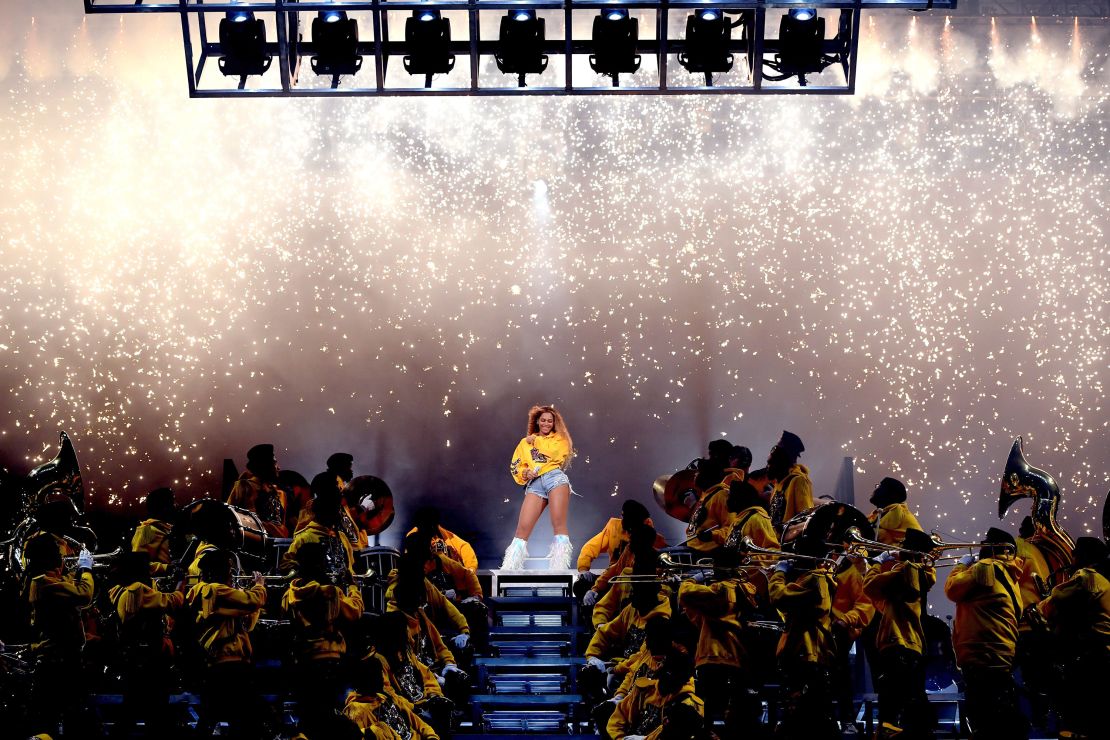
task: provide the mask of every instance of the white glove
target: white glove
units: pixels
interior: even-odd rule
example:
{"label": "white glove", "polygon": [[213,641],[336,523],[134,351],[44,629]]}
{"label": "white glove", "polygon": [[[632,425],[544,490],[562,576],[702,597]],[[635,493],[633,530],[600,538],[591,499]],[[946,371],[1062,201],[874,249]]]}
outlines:
{"label": "white glove", "polygon": [[645,740],[645,735],[624,735],[622,740]]}
{"label": "white glove", "polygon": [[697,496],[694,492],[690,491],[685,494],[683,501],[683,504],[688,508],[693,508],[697,504],[698,500]]}
{"label": "white glove", "polygon": [[444,597],[448,600],[452,602],[456,600],[457,594],[455,589],[449,589],[444,592]]}
{"label": "white glove", "polygon": [[697,570],[699,571],[694,571],[690,579],[695,583],[699,584],[703,584],[707,580],[708,576],[708,572],[704,570]]}
{"label": "white glove", "polygon": [[464,599],[459,603],[465,604],[477,602],[480,600],[478,596],[471,596]]}
{"label": "white glove", "polygon": [[773,568],[774,572],[779,573],[787,574],[790,570],[792,566],[792,561],[783,559],[778,562]]}
{"label": "white glove", "polygon": [[441,689],[445,687],[445,678],[441,675],[432,674],[436,676],[435,677]]}
{"label": "white glove", "polygon": [[446,676],[452,673],[462,673],[461,669],[459,669],[454,663],[449,663],[444,666],[442,673],[442,677],[446,678]]}
{"label": "white glove", "polygon": [[589,584],[593,584],[598,576],[591,571],[588,570],[584,571],[579,571],[578,578],[582,581]]}
{"label": "white glove", "polygon": [[593,607],[598,600],[598,592],[591,590],[587,591],[582,600],[583,606],[589,607]]}
{"label": "white glove", "polygon": [[975,561],[975,555],[968,554],[960,558],[958,562],[966,567],[970,567]]}
{"label": "white glove", "polygon": [[605,663],[598,658],[592,656],[587,658],[587,665],[593,667],[598,670],[602,672],[606,672],[606,667]]}
{"label": "white glove", "polygon": [[466,648],[470,640],[470,636],[466,633],[462,633],[455,636],[452,641],[455,647],[459,649],[463,649]]}
{"label": "white glove", "polygon": [[77,562],[78,570],[92,570],[93,566],[93,557],[90,551],[83,547],[79,554]]}
{"label": "white glove", "polygon": [[884,551],[876,558],[876,562],[882,564],[889,562],[894,560],[895,556],[894,551]]}

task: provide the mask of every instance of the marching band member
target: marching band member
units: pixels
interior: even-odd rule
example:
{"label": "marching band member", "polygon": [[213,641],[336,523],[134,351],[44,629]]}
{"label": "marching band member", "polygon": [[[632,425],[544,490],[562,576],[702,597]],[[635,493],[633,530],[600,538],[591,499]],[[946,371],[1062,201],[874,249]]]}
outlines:
{"label": "marching band member", "polygon": [[991,527],[982,544],[1008,544],[1012,548],[1007,554],[1000,548],[983,547],[977,560],[973,555],[965,555],[950,573],[944,588],[946,596],[956,604],[953,642],[959,667],[964,679],[967,713],[974,740],[1018,740],[1028,738],[1029,727],[1018,706],[1017,689],[1012,674],[1018,636],[1018,620],[1023,612],[1017,583],[1022,567],[1012,556],[1017,544],[1008,532]]}
{"label": "marching band member", "polygon": [[800,512],[813,507],[812,483],[806,466],[797,462],[799,455],[806,450],[801,440],[797,435],[784,430],[778,442],[771,450],[767,460],[768,474],[774,485],[770,501],[770,513],[775,530],[781,532],[784,524]]}
{"label": "marching band member", "polygon": [[876,532],[876,539],[885,544],[901,546],[907,529],[921,530],[921,526],[906,504],[907,492],[904,484],[895,478],[885,477],[874,489],[870,501],[876,508],[869,518]]}
{"label": "marching band member", "polygon": [[34,660],[28,715],[31,731],[55,734],[60,720],[66,737],[92,737],[92,726],[86,708],[87,695],[83,690],[83,682],[74,683],[71,679],[75,667],[80,666],[85,637],[80,611],[92,603],[94,589],[92,553],[83,549],[78,557],[76,574],[64,574],[64,562],[55,537],[40,533],[29,540],[25,548],[29,584],[27,591],[31,613],[31,624],[35,638],[30,651]]}
{"label": "marching band member", "polygon": [[329,573],[330,565],[325,545],[320,542],[306,542],[296,552],[296,576],[289,585],[282,599],[282,611],[290,619],[293,626],[294,642],[293,646],[297,669],[294,674],[295,689],[302,727],[311,738],[315,729],[322,727],[339,703],[343,687],[340,662],[346,653],[346,641],[341,628],[356,623],[363,611],[363,600],[359,586],[351,584],[345,589],[334,583]]}
{"label": "marching band member", "polygon": [[297,565],[297,552],[304,546],[310,543],[318,543],[323,547],[329,562],[329,569],[334,572],[346,572],[346,578],[354,575],[354,556],[352,543],[340,526],[341,508],[341,495],[337,490],[321,490],[313,501],[311,509],[311,520],[297,531],[287,551],[282,557],[280,567],[282,572],[288,574],[294,571]]}
{"label": "marching band member", "polygon": [[261,444],[253,447],[248,451],[246,469],[232,487],[226,503],[257,513],[270,536],[283,538],[290,536],[286,520],[287,503],[285,492],[277,486],[278,476],[278,467],[272,444]]}
{"label": "marching band member", "polygon": [[[358,675],[378,674],[382,688],[373,693],[385,693],[397,706],[410,708],[420,720],[441,734],[449,734],[453,703],[445,697],[437,675],[421,660],[415,651],[408,618],[402,612],[387,612],[373,626],[375,649],[364,659]],[[410,721],[405,723],[411,730],[416,730],[416,724]],[[402,728],[390,722],[396,731],[403,733]]]}
{"label": "marching band member", "polygon": [[[610,518],[602,530],[583,545],[577,560],[577,567],[580,577],[592,583],[595,575],[591,572],[592,562],[602,555],[607,556],[606,568],[618,560],[630,542],[631,533],[637,526],[646,525],[655,529],[646,506],[635,500],[627,498],[622,505],[620,518]],[[662,535],[656,534],[655,548],[667,547],[666,542]]]}
{"label": "marching band member", "polygon": [[752,461],[752,452],[746,447],[737,445],[732,447],[730,452],[728,465],[725,469],[725,473],[722,481],[725,485],[729,485],[735,481],[741,481],[745,480]]}
{"label": "marching band member", "polygon": [[694,692],[693,680],[693,663],[688,653],[672,646],[667,652],[655,678],[643,677],[634,680],[631,690],[616,706],[606,728],[609,737],[614,740],[657,740],[663,732],[663,714],[669,708],[677,704],[689,705],[699,716],[704,716],[704,705]]}
{"label": "marching band member", "polygon": [[[770,515],[765,507],[757,490],[745,481],[731,483],[727,501],[727,505],[731,518],[731,523],[724,533],[721,544],[730,543],[741,544],[747,537],[756,546],[764,549],[779,550],[780,544],[778,536],[772,524]],[[754,562],[771,565],[771,557],[754,556]]]}
{"label": "marching band member", "polygon": [[594,582],[593,586],[583,597],[583,606],[592,607],[591,622],[595,629],[601,625],[613,619],[627,604],[631,596],[631,586],[627,583],[610,584],[615,575],[631,575],[637,561],[651,565],[658,564],[658,554],[654,546],[658,541],[658,537],[651,526],[643,524],[633,528],[629,544],[614,563],[609,566]]}
{"label": "marching band member", "polygon": [[[704,574],[696,571],[694,577],[683,582],[679,588],[678,603],[699,633],[694,659],[698,693],[705,702],[707,716],[711,718],[723,716],[726,722],[726,734],[731,737],[744,737],[759,732],[761,704],[758,694],[760,683],[757,672],[745,647],[744,616],[753,612],[757,607],[755,588],[737,578],[729,578],[703,586]],[[718,567],[733,567],[739,559],[727,550],[720,550],[717,562]]]}
{"label": "marching band member", "polygon": [[201,697],[201,720],[198,724],[198,734],[203,736],[202,725],[210,734],[216,722],[223,718],[229,722],[232,738],[260,738],[265,736],[265,719],[269,713],[255,687],[252,659],[253,650],[249,634],[257,624],[266,600],[264,578],[257,572],[253,574],[253,585],[248,591],[234,587],[231,576],[232,556],[228,551],[217,549],[206,552],[200,562],[200,581],[187,592],[185,601],[195,615],[199,643],[206,656],[207,667]]}
{"label": "marching band member", "polygon": [[353,479],[353,455],[342,452],[336,452],[328,457],[326,463],[326,470],[314,476],[310,485],[310,489],[314,494],[319,491],[334,488],[341,493],[347,483]]}
{"label": "marching band member", "polygon": [[478,568],[478,561],[472,546],[465,540],[442,525],[440,519],[440,510],[435,507],[423,507],[416,512],[414,519],[415,527],[407,534],[420,533],[431,541],[431,546],[433,550],[440,553],[461,564],[472,572],[476,573]]}
{"label": "marching band member", "polygon": [[[777,730],[783,738],[803,740],[839,737],[832,713],[829,691],[829,670],[834,656],[830,638],[832,599],[835,583],[833,576],[825,567],[812,567],[809,560],[784,558],[775,565],[768,586],[771,605],[784,616],[785,630],[777,645],[776,654],[782,675],[785,697],[782,722]],[[825,556],[823,550],[812,549],[798,554],[817,557]]]}
{"label": "marching band member", "polygon": [[861,558],[843,557],[836,568],[836,590],[832,605],[832,634],[835,651],[835,660],[833,668],[833,680],[834,694],[838,704],[839,718],[842,728],[854,728],[855,711],[852,675],[850,671],[850,659],[851,649],[875,615],[875,607],[864,591],[865,564]]}
{"label": "marching band member", "polygon": [[613,674],[622,676],[621,682],[611,698],[596,705],[592,711],[592,715],[599,734],[604,735],[606,726],[616,706],[631,690],[635,681],[641,678],[655,679],[666,655],[672,645],[673,635],[671,620],[664,615],[656,615],[647,621],[644,642],[635,654],[613,668]]}
{"label": "marching band member", "polygon": [[890,551],[883,552],[864,577],[864,592],[872,601],[879,617],[875,638],[878,670],[873,670],[879,699],[880,737],[901,731],[908,738],[932,738],[935,721],[925,693],[924,632],[921,619],[927,593],[936,581],[936,569],[925,562],[925,555],[935,547],[933,540],[920,529],[907,529],[902,546],[905,550],[897,555]]}
{"label": "marching band member", "polygon": [[424,563],[424,577],[441,592],[445,600],[456,608],[462,615],[477,646],[482,648],[487,644],[489,631],[488,610],[483,601],[483,592],[475,572],[449,556],[445,551],[445,540],[437,538],[429,538],[424,531],[417,529],[405,539],[415,547],[423,547],[425,542],[430,543]]}
{"label": "marching band member", "polygon": [[357,673],[352,691],[347,696],[342,713],[357,725],[364,738],[375,740],[439,740],[439,735],[413,708],[411,704],[387,689],[381,670],[364,670]]}
{"label": "marching band member", "polygon": [[1065,657],[1064,685],[1062,693],[1061,724],[1077,738],[1096,738],[1104,735],[1106,727],[1102,703],[1105,699],[1106,678],[1110,673],[1110,562],[1107,545],[1096,537],[1081,537],[1076,540],[1071,578],[1053,589],[1050,595],[1036,607],[1037,612],[1054,628]]}
{"label": "marching band member", "polygon": [[[1046,630],[1034,627],[1030,620],[1019,618],[1017,650],[1015,660],[1021,675],[1021,685],[1028,697],[1034,725],[1044,727],[1047,723],[1050,704],[1049,697],[1053,690],[1053,648],[1052,641]],[[1018,582],[1023,614],[1031,607],[1039,603],[1045,595],[1041,591],[1051,581],[1051,570],[1041,550],[1028,540],[1034,533],[1033,519],[1027,515],[1019,526],[1019,536],[1015,538],[1017,549],[1017,558],[1022,567]]]}
{"label": "marching band member", "polygon": [[147,494],[145,504],[148,518],[142,521],[136,528],[131,541],[131,551],[136,552],[146,552],[149,557],[151,575],[157,576],[164,575],[168,570],[172,560],[169,540],[176,512],[174,493],[170,488],[159,488]]}
{"label": "marching band member", "polygon": [[[647,620],[658,615],[671,617],[671,604],[662,592],[660,584],[648,582],[634,582],[632,586],[631,601],[613,620],[600,626],[592,636],[585,654],[588,664],[603,672],[607,671],[606,661],[627,659],[639,650],[643,642]],[[654,576],[656,571],[654,566],[644,563],[634,567],[633,574]]]}
{"label": "marching band member", "polygon": [[122,721],[113,730],[113,735],[126,738],[136,719],[142,718],[147,738],[164,738],[176,736],[176,728],[169,715],[170,675],[172,646],[166,636],[166,616],[184,605],[184,591],[160,592],[152,586],[150,556],[144,551],[124,553],[115,564],[116,584],[109,591],[109,598],[119,618],[121,659],[119,664],[123,680],[123,706]]}

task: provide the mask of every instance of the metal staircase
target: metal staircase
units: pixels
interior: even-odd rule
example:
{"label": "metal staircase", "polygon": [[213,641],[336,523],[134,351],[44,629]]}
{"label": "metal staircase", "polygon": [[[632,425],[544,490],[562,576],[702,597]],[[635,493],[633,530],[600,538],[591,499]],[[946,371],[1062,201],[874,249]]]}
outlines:
{"label": "metal staircase", "polygon": [[571,593],[575,571],[495,571],[490,571],[492,597],[486,598],[493,622],[489,644],[489,655],[475,658],[476,694],[471,697],[472,719],[475,737],[486,735],[503,740],[514,735],[526,735],[531,738],[547,735],[564,737],[582,731],[580,712],[581,697],[577,692],[577,673],[583,662],[582,653],[584,634],[578,623],[577,603]]}

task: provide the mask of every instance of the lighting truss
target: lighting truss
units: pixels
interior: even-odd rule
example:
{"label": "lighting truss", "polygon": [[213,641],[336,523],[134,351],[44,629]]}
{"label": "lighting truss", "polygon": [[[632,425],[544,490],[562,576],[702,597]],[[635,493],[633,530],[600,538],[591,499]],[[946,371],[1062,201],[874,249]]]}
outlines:
{"label": "lighting truss", "polygon": [[[191,97],[268,97],[476,95],[722,94],[854,94],[862,10],[954,10],[957,0],[819,0],[815,2],[760,0],[721,3],[704,0],[453,0],[249,0],[242,2],[187,0],[83,0],[88,14],[163,13],[179,16]],[[547,20],[547,31],[537,52],[552,60],[543,74],[531,74],[525,87],[497,71],[492,62],[503,47],[496,31],[499,19],[512,12],[529,12]],[[600,12],[620,9],[639,18],[640,31],[633,50],[645,64],[618,82],[590,69],[590,58],[598,53],[591,25]],[[782,14],[810,7],[826,20],[819,50],[829,69],[806,81],[781,72],[782,45],[777,33]],[[310,32],[313,19],[324,11],[340,11],[359,20],[354,52],[368,61],[352,74],[324,75],[307,62],[321,53]],[[265,74],[230,76],[216,62],[229,55],[215,32],[220,20],[237,13],[249,13],[264,22],[266,37],[261,53],[274,58]],[[402,61],[411,51],[405,37],[405,20],[425,13],[445,18],[447,55],[461,62],[444,74],[406,74]],[[699,51],[683,31],[691,14],[721,12],[734,26],[727,39],[727,53],[738,61],[725,72],[690,72],[680,63]]]}

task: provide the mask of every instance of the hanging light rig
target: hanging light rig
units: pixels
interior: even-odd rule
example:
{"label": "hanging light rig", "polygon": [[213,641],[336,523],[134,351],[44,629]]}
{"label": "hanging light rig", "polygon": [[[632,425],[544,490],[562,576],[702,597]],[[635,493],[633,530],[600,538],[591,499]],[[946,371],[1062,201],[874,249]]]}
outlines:
{"label": "hanging light rig", "polygon": [[[814,0],[805,4],[789,0],[743,0],[734,4],[697,0],[613,0],[246,0],[207,5],[196,0],[84,0],[87,14],[163,12],[180,16],[191,97],[455,95],[680,94],[853,94],[855,89],[861,14],[864,9],[954,9],[957,0]],[[491,59],[516,85],[490,84],[482,62]],[[204,73],[207,62],[215,57],[221,76],[238,79],[233,88]],[[298,79],[306,57],[314,74],[331,82],[329,87]],[[499,18],[497,38],[482,38],[483,19]],[[564,78],[555,82],[547,72],[556,57]],[[585,56],[593,74],[584,76],[573,60]],[[675,13],[685,17],[684,32],[670,30]],[[455,73],[457,56],[466,58],[469,75]],[[559,38],[547,38],[547,20],[557,21]],[[218,44],[209,38],[215,17],[220,18]],[[453,37],[452,21],[462,24],[464,39]],[[395,71],[398,64],[417,84],[407,83]],[[589,36],[574,38],[574,29],[590,28]],[[310,17],[311,39],[302,38],[302,30]],[[745,59],[748,68],[736,73],[736,60]],[[641,20],[654,32],[641,38]],[[844,74],[821,74],[836,64]],[[403,17],[404,36],[399,39],[396,27]],[[835,34],[826,39],[826,28],[835,23]],[[644,59],[656,60],[645,70]]]}

